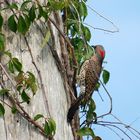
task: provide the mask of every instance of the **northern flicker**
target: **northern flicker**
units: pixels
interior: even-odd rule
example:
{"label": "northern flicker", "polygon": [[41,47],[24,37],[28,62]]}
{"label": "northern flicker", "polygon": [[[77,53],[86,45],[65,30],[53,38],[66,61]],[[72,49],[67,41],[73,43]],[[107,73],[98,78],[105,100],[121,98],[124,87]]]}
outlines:
{"label": "northern flicker", "polygon": [[78,109],[80,105],[84,102],[85,103],[87,103],[92,95],[92,94],[94,91],[102,70],[102,63],[105,56],[105,51],[103,47],[104,46],[99,45],[95,45],[94,48],[95,52],[91,58],[85,61],[82,65],[78,76],[80,89],[80,94],[79,96],[74,103],[73,102],[68,112],[68,117],[67,115],[68,122],[71,122],[75,113]]}

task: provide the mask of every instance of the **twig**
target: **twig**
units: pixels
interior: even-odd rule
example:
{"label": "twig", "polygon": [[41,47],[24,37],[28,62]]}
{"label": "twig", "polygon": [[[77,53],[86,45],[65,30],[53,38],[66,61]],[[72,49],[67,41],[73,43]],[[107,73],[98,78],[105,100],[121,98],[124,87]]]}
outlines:
{"label": "twig", "polygon": [[[111,32],[111,33],[119,32],[119,30],[118,27],[110,20],[107,18],[99,13],[99,12],[98,12],[90,6],[85,3],[84,0],[81,1],[86,4],[87,7],[90,9],[100,17],[103,19],[107,21],[113,25],[114,28],[116,28],[116,30],[112,31],[111,30],[106,30],[106,29],[105,30],[100,28],[95,28],[93,27],[94,29],[103,30],[103,31]],[[92,26],[91,26],[92,27]]]}
{"label": "twig", "polygon": [[[114,33],[119,32],[118,30],[116,31],[102,28],[96,27],[93,26],[85,22],[83,22],[83,24],[88,26],[95,30],[98,30],[106,32]],[[77,21],[72,19],[66,19],[69,20],[74,21],[82,23],[81,21]]]}
{"label": "twig", "polygon": [[119,130],[126,136],[131,140],[133,139],[123,130],[117,126],[116,125],[108,124],[100,123],[96,123],[96,125],[106,126],[110,126],[118,129]]}
{"label": "twig", "polygon": [[41,73],[36,64],[34,60],[32,52],[26,37],[24,37],[26,44],[28,48],[28,50],[30,54],[32,62],[32,63],[34,66],[38,74],[40,80],[41,86],[42,91],[45,98],[45,102],[48,110],[48,115],[50,116],[49,106],[48,101],[47,99],[45,90],[42,78]]}
{"label": "twig", "polygon": [[110,127],[108,126],[103,126],[105,127],[112,131],[114,133],[122,140],[124,139],[114,130]]}

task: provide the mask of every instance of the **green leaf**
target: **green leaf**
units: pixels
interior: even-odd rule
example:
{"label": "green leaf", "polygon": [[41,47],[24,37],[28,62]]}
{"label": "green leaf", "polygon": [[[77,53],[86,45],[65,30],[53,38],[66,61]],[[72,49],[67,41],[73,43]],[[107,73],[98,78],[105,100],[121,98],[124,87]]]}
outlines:
{"label": "green leaf", "polygon": [[56,123],[55,122],[51,117],[48,122],[51,130],[52,135],[54,135],[56,130]]}
{"label": "green leaf", "polygon": [[94,100],[91,98],[88,105],[89,107],[87,108],[89,108],[87,112],[86,119],[88,122],[91,122],[94,118],[93,112],[95,111],[96,107]]}
{"label": "green leaf", "polygon": [[24,72],[22,71],[18,73],[18,74],[15,78],[16,83],[18,83],[17,89],[18,87],[18,90],[20,85],[18,84],[23,83],[24,79],[25,81]]}
{"label": "green leaf", "polygon": [[80,2],[79,5],[79,13],[81,16],[82,18],[82,15],[84,20],[87,15],[88,15],[87,11],[87,7],[84,2]]}
{"label": "green leaf", "polygon": [[10,59],[12,56],[11,52],[7,51],[5,51],[4,54],[8,56],[9,56]]}
{"label": "green leaf", "polygon": [[103,70],[103,72],[102,76],[104,84],[108,84],[106,83],[108,82],[110,77],[110,73],[106,70]]}
{"label": "green leaf", "polygon": [[12,58],[13,65],[15,69],[19,72],[23,71],[22,70],[22,65],[17,58]]}
{"label": "green leaf", "polygon": [[36,83],[32,83],[30,86],[31,89],[33,93],[34,96],[37,91],[37,84]]}
{"label": "green leaf", "polygon": [[11,110],[11,111],[13,114],[17,113],[17,109],[16,106],[13,106]]}
{"label": "green leaf", "polygon": [[91,33],[88,27],[84,27],[84,31],[83,31],[86,41],[90,41],[91,37]]}
{"label": "green leaf", "polygon": [[16,3],[12,3],[12,4],[8,6],[8,9],[13,9],[18,10],[18,7]]}
{"label": "green leaf", "polygon": [[4,52],[5,48],[5,37],[1,32],[0,34],[0,54]]}
{"label": "green leaf", "polygon": [[17,30],[17,24],[15,20],[15,15],[13,15],[9,17],[8,22],[8,27],[9,27],[11,31],[16,32]]}
{"label": "green leaf", "polygon": [[11,73],[14,73],[14,66],[12,60],[10,60],[8,64],[8,68]]}
{"label": "green leaf", "polygon": [[80,137],[85,136],[89,136],[89,135],[93,137],[94,139],[95,135],[92,129],[88,127],[85,127],[81,128],[81,129],[77,131],[77,135],[82,136]]}
{"label": "green leaf", "polygon": [[35,121],[39,119],[45,117],[41,114],[37,114],[34,118],[34,122]]}
{"label": "green leaf", "polygon": [[99,91],[100,85],[100,83],[98,82],[95,87],[95,91]]}
{"label": "green leaf", "polygon": [[50,5],[50,7],[51,9],[57,11],[58,10],[62,10],[64,8],[65,4],[65,2],[63,1],[56,1],[50,0],[48,1]]}
{"label": "green leaf", "polygon": [[46,121],[45,120],[44,131],[47,136],[50,135],[51,135],[51,131],[49,125],[50,124]]}
{"label": "green leaf", "polygon": [[47,121],[45,121],[44,130],[46,135],[53,136],[55,133],[56,129],[56,125],[55,121],[51,118]]}
{"label": "green leaf", "polygon": [[35,5],[33,4],[29,11],[29,17],[31,22],[33,22],[36,17],[35,10]]}
{"label": "green leaf", "polygon": [[24,11],[25,9],[26,11],[27,4],[33,1],[31,0],[25,0],[27,1],[23,2],[20,8],[20,10]]}
{"label": "green leaf", "polygon": [[35,78],[34,74],[28,71],[29,72],[27,72],[29,77],[28,78],[26,81],[27,85],[27,87],[30,87],[33,93],[34,96],[37,90],[36,78]]}
{"label": "green leaf", "polygon": [[3,18],[0,13],[0,30],[1,30],[3,23]]}
{"label": "green leaf", "polygon": [[19,16],[17,27],[18,31],[18,32],[23,34],[23,35],[27,32],[28,28],[26,24],[26,22],[22,15]]}
{"label": "green leaf", "polygon": [[28,71],[27,71],[29,78],[30,82],[35,82],[36,80],[34,74]]}
{"label": "green leaf", "polygon": [[0,103],[0,116],[3,116],[5,114],[5,110],[3,105]]}
{"label": "green leaf", "polygon": [[38,5],[39,14],[38,15],[38,19],[43,16],[43,11],[44,13],[42,6],[40,5]]}
{"label": "green leaf", "polygon": [[22,100],[25,102],[29,103],[30,102],[30,98],[24,90],[23,89],[21,96]]}
{"label": "green leaf", "polygon": [[8,93],[10,91],[7,89],[1,89],[0,91],[0,95],[2,95]]}
{"label": "green leaf", "polygon": [[31,24],[30,19],[28,15],[24,14],[24,18],[26,23],[27,29],[28,30]]}

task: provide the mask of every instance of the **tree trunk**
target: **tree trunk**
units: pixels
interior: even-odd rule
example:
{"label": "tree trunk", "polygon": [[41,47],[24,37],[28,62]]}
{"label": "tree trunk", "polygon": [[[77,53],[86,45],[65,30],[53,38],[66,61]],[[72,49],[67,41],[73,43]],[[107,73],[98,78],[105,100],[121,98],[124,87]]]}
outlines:
{"label": "tree trunk", "polygon": [[[63,76],[63,72],[59,68],[58,61],[55,57],[59,58],[62,64],[64,64],[64,59],[62,53],[67,55],[67,51],[66,46],[64,40],[60,35],[60,34],[56,28],[51,22],[45,23],[42,20],[34,22],[26,36],[21,35],[18,33],[14,33],[10,31],[7,27],[7,20],[9,16],[9,11],[3,14],[5,25],[2,30],[2,32],[6,37],[6,50],[10,50],[13,56],[18,58],[23,65],[23,71],[30,71],[36,75],[38,83],[38,89],[36,95],[31,98],[31,102],[29,104],[23,103],[21,104],[28,113],[32,118],[37,114],[43,114],[47,118],[53,118],[56,123],[56,133],[54,136],[54,140],[73,140],[74,138],[70,124],[67,123],[67,113],[71,103],[70,95],[68,87],[68,84],[66,84],[66,81]],[[5,140],[42,140],[47,139],[39,133],[37,129],[28,121],[19,114],[18,113],[13,115],[11,112],[11,109],[4,104],[5,109],[6,109],[4,117],[0,117],[0,139]],[[63,33],[63,25],[62,18],[60,13],[53,13],[50,18],[56,23],[59,28]],[[4,86],[12,88],[11,81],[7,77],[1,69],[1,76],[3,76],[4,82]],[[42,43],[44,42],[44,38],[49,32],[51,33],[49,41],[46,41],[46,43],[42,48]],[[2,57],[1,63],[6,67],[5,63],[7,62],[7,57]],[[4,96],[4,101],[10,104],[9,98]],[[42,123],[40,119],[39,121],[40,125]],[[54,54],[57,52],[58,56]],[[14,77],[9,74],[12,78]]]}

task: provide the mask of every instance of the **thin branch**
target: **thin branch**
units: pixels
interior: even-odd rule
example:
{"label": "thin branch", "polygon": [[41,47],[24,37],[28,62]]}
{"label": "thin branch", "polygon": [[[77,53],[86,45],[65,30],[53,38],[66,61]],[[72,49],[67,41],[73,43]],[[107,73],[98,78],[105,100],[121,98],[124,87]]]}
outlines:
{"label": "thin branch", "polygon": [[107,126],[103,126],[105,127],[112,131],[114,133],[122,140],[123,139],[116,131],[112,129],[112,127]]}
{"label": "thin branch", "polygon": [[32,62],[32,63],[34,66],[38,74],[40,80],[41,86],[42,91],[45,98],[45,102],[48,110],[48,115],[50,116],[49,106],[48,101],[46,97],[45,87],[44,86],[41,73],[37,66],[37,65],[34,60],[32,52],[26,37],[24,37],[26,44],[28,48],[28,50],[30,54]]}
{"label": "thin branch", "polygon": [[123,130],[119,127],[115,125],[109,124],[100,123],[96,123],[96,125],[106,126],[110,126],[115,128],[119,130],[120,131],[131,140],[133,139]]}
{"label": "thin branch", "polygon": [[110,108],[108,112],[99,116],[97,116],[97,118],[101,118],[110,114],[111,114],[113,106],[112,98],[110,94],[106,88],[101,80],[99,78],[99,81],[103,87],[107,94],[109,98],[110,102]]}
{"label": "thin branch", "polygon": [[100,17],[113,25],[114,28],[116,28],[116,30],[113,30],[113,31],[99,28],[95,28],[91,26],[92,28],[105,31],[113,33],[118,32],[119,32],[119,28],[110,20],[98,12],[90,6],[88,5],[82,0],[83,3],[85,3],[85,5],[95,13]]}

